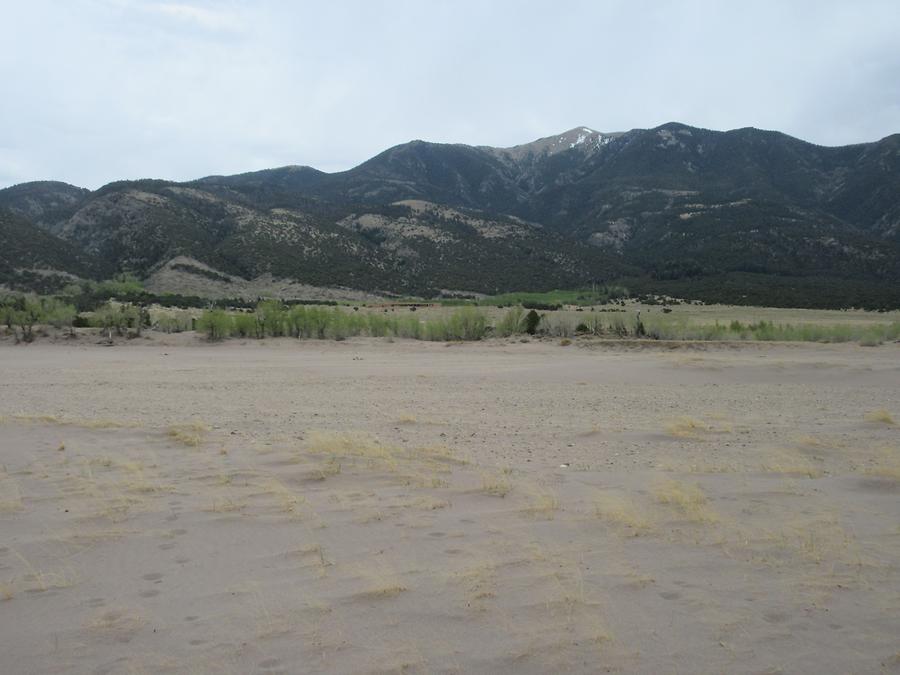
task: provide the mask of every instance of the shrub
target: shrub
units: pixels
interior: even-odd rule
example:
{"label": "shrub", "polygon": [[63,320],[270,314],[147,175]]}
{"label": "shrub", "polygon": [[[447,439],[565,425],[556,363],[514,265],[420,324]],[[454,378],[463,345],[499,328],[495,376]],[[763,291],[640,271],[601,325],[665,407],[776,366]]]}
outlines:
{"label": "shrub", "polygon": [[285,308],[281,301],[277,300],[263,300],[258,303],[255,312],[255,317],[258,324],[260,337],[267,335],[274,337],[279,337],[285,334],[286,315]]}
{"label": "shrub", "polygon": [[221,340],[229,336],[231,333],[233,323],[231,317],[225,312],[219,309],[205,310],[197,324],[198,330],[205,333],[208,340],[213,341]]}
{"label": "shrub", "polygon": [[260,338],[264,336],[260,332],[260,326],[256,319],[256,315],[246,312],[238,312],[232,316],[232,323],[233,333],[238,336],[244,338]]}
{"label": "shrub", "polygon": [[483,338],[486,332],[487,324],[485,315],[481,312],[471,307],[463,307],[456,311],[449,319],[449,328],[451,335],[451,339],[466,340],[479,340]]}
{"label": "shrub", "polygon": [[141,316],[140,310],[131,304],[109,301],[95,310],[91,320],[92,325],[106,330],[111,335],[113,328],[119,336],[125,335],[128,328],[134,327],[139,331]]}
{"label": "shrub", "polygon": [[501,337],[506,337],[523,332],[525,312],[523,307],[519,306],[515,306],[510,308],[498,323],[495,330],[497,335]]}
{"label": "shrub", "polygon": [[527,334],[531,335],[535,334],[540,323],[541,319],[540,315],[533,309],[524,316],[524,329]]}
{"label": "shrub", "polygon": [[646,331],[643,322],[638,318],[636,320],[634,333],[636,337],[642,337],[646,336]]}

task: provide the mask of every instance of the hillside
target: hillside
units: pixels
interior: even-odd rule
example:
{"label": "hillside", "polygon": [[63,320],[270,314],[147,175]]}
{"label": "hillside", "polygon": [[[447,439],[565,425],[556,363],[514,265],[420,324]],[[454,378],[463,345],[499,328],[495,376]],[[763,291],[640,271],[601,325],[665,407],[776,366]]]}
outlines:
{"label": "hillside", "polygon": [[626,277],[662,287],[705,279],[727,279],[739,301],[741,278],[778,287],[795,278],[806,289],[848,282],[850,287],[867,289],[865,295],[893,298],[900,278],[900,134],[867,144],[833,148],[817,146],[776,132],[745,128],[721,133],[672,123],[652,129],[609,133],[582,127],[507,149],[415,141],[388,149],[349,171],[327,174],[308,167],[293,166],[230,176],[211,176],[187,183],[150,180],[117,182],[92,192],[59,183],[30,183],[0,190],[0,205],[111,268],[148,275],[177,256],[186,256],[225,274],[247,279],[268,275],[307,284],[350,287],[368,291],[427,294],[441,289],[480,292],[569,287]]}
{"label": "hillside", "polygon": [[76,278],[91,278],[102,274],[105,270],[100,262],[85,254],[75,246],[44,231],[28,220],[7,209],[0,208],[0,284],[16,288],[33,288],[39,290],[51,290]]}

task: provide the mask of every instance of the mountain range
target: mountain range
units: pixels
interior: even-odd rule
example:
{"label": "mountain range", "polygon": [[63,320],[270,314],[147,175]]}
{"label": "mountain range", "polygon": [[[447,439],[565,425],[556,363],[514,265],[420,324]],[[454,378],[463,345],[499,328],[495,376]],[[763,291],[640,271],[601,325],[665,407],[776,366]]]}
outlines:
{"label": "mountain range", "polygon": [[748,128],[722,132],[669,123],[655,128],[605,134],[584,126],[510,149],[413,141],[389,149],[348,171],[328,174],[307,166],[290,166],[230,176],[211,176],[188,182],[157,180],[118,181],[92,191],[58,182],[30,182],[0,190],[0,282],[11,288],[43,288],[77,278],[103,278],[125,270],[147,279],[159,290],[183,293],[192,278],[209,294],[227,295],[245,281],[261,279],[398,294],[476,293],[567,288],[620,280],[638,289],[736,302],[772,299],[768,304],[899,306],[900,294],[900,133],[876,142],[825,148],[776,132]]}

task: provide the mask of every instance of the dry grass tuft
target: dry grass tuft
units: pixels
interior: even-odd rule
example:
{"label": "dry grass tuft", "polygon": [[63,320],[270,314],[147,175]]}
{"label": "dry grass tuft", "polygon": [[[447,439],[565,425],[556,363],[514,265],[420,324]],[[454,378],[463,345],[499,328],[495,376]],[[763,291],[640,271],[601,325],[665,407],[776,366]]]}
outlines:
{"label": "dry grass tuft", "polygon": [[432,444],[434,445],[420,446],[414,449],[413,454],[418,457],[450,463],[463,465],[468,464],[468,460],[457,457],[455,453],[449,446],[442,444]]}
{"label": "dry grass tuft", "polygon": [[23,510],[24,506],[18,484],[14,479],[5,475],[0,473],[0,514],[5,513],[14,513]]}
{"label": "dry grass tuft", "polygon": [[481,473],[481,482],[482,480],[481,492],[492,496],[505,497],[511,491],[512,486],[507,476],[508,474],[489,471]]}
{"label": "dry grass tuft", "polygon": [[678,438],[695,438],[705,432],[709,431],[709,426],[700,420],[687,416],[681,416],[670,421],[666,426],[666,431],[671,435]]}
{"label": "dry grass tuft", "polygon": [[658,502],[672,506],[678,510],[686,519],[696,522],[712,523],[718,521],[718,516],[708,505],[706,496],[698,485],[687,484],[674,480],[665,480],[654,486],[653,492]]}
{"label": "dry grass tuft", "polygon": [[330,477],[340,474],[342,470],[342,466],[337,457],[331,457],[323,463],[318,465],[310,471],[310,477],[314,480],[319,481],[323,481]]}
{"label": "dry grass tuft", "polygon": [[206,433],[210,432],[210,428],[202,422],[198,421],[169,426],[167,433],[169,437],[186,446],[193,447],[199,446],[202,442]]}
{"label": "dry grass tuft", "polygon": [[[132,428],[141,426],[140,423],[103,419],[71,419],[48,414],[31,414],[20,413],[11,416],[9,419],[21,422],[76,426],[89,429]],[[2,418],[1,422],[8,418]]]}
{"label": "dry grass tuft", "polygon": [[550,520],[554,519],[556,513],[560,507],[560,502],[556,494],[548,488],[535,487],[527,488],[529,504],[525,510],[532,517]]}
{"label": "dry grass tuft", "polygon": [[798,445],[810,448],[823,448],[830,447],[831,444],[823,439],[809,434],[798,436],[795,441]]}
{"label": "dry grass tuft", "polygon": [[417,419],[415,416],[408,414],[404,414],[399,416],[396,422],[398,424],[405,425],[409,425],[417,423]]}
{"label": "dry grass tuft", "polygon": [[381,586],[376,586],[360,593],[360,597],[373,599],[380,598],[387,598],[394,597],[408,590],[408,588],[401,584],[389,584]]}
{"label": "dry grass tuft", "polygon": [[866,468],[864,472],[868,475],[891,479],[900,481],[900,448],[894,447],[883,447],[873,461],[873,465]]}
{"label": "dry grass tuft", "polygon": [[598,518],[629,529],[635,537],[650,531],[652,527],[652,522],[648,515],[641,509],[630,498],[606,492],[596,494],[594,501],[595,514]]}
{"label": "dry grass tuft", "polygon": [[769,450],[760,467],[763,472],[802,476],[815,479],[822,477],[824,473],[823,469],[807,458],[796,453],[786,450]]}
{"label": "dry grass tuft", "polygon": [[239,512],[247,507],[247,503],[242,500],[229,497],[222,497],[220,498],[214,498],[210,506],[201,510],[214,513],[230,513]]}
{"label": "dry grass tuft", "polygon": [[88,622],[87,626],[89,630],[101,633],[113,638],[117,641],[127,642],[147,624],[146,619],[135,612],[114,609],[105,611]]}
{"label": "dry grass tuft", "polygon": [[0,600],[7,601],[11,600],[15,595],[15,590],[13,584],[10,582],[0,582]]}
{"label": "dry grass tuft", "polygon": [[439,475],[452,473],[451,464],[466,464],[465,460],[457,459],[451,449],[444,445],[433,445],[409,448],[386,445],[366,433],[313,431],[309,434],[306,444],[306,452],[312,455],[327,455],[329,459],[325,466],[313,471],[311,477],[321,479],[342,471],[341,459],[351,467],[363,464],[368,468],[392,474],[403,484],[424,487],[445,487],[450,483]]}
{"label": "dry grass tuft", "polygon": [[[46,572],[35,567],[26,557],[16,550],[10,549],[14,556],[20,561],[27,572],[21,579],[29,584],[25,591],[38,591],[42,592],[51,589],[62,589],[72,587],[76,582],[76,577],[74,572],[68,569],[55,572]],[[12,588],[12,582],[9,583],[10,591]]]}
{"label": "dry grass tuft", "polygon": [[429,511],[442,509],[451,507],[451,503],[446,500],[438,499],[428,496],[424,496],[413,501],[410,505],[413,508]]}
{"label": "dry grass tuft", "polygon": [[302,508],[306,503],[306,498],[294,492],[278,479],[273,478],[262,486],[263,491],[274,496],[278,504],[281,511],[296,517],[300,517]]}
{"label": "dry grass tuft", "polygon": [[496,588],[497,566],[493,561],[486,560],[453,574],[452,579],[464,588],[467,607],[476,611],[483,611],[487,609],[486,602],[496,598]]}
{"label": "dry grass tuft", "polygon": [[876,423],[880,423],[890,425],[896,425],[896,422],[890,413],[885,409],[879,409],[869,412],[865,417],[866,421]]}
{"label": "dry grass tuft", "polygon": [[357,457],[380,460],[392,460],[392,450],[368,434],[360,432],[336,432],[314,431],[310,433],[306,448],[311,454],[323,454],[335,457]]}

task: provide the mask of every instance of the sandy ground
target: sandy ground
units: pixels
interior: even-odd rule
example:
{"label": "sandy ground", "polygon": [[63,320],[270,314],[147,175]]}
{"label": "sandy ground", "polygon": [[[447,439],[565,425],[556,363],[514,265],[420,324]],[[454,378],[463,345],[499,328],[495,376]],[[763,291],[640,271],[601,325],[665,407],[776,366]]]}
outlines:
{"label": "sandy ground", "polygon": [[502,341],[457,345],[363,339],[337,343],[278,340],[210,345],[181,334],[106,348],[82,340],[72,344],[0,345],[0,650],[3,673],[891,673],[900,671],[900,426],[900,346],[812,345],[662,346]]}

